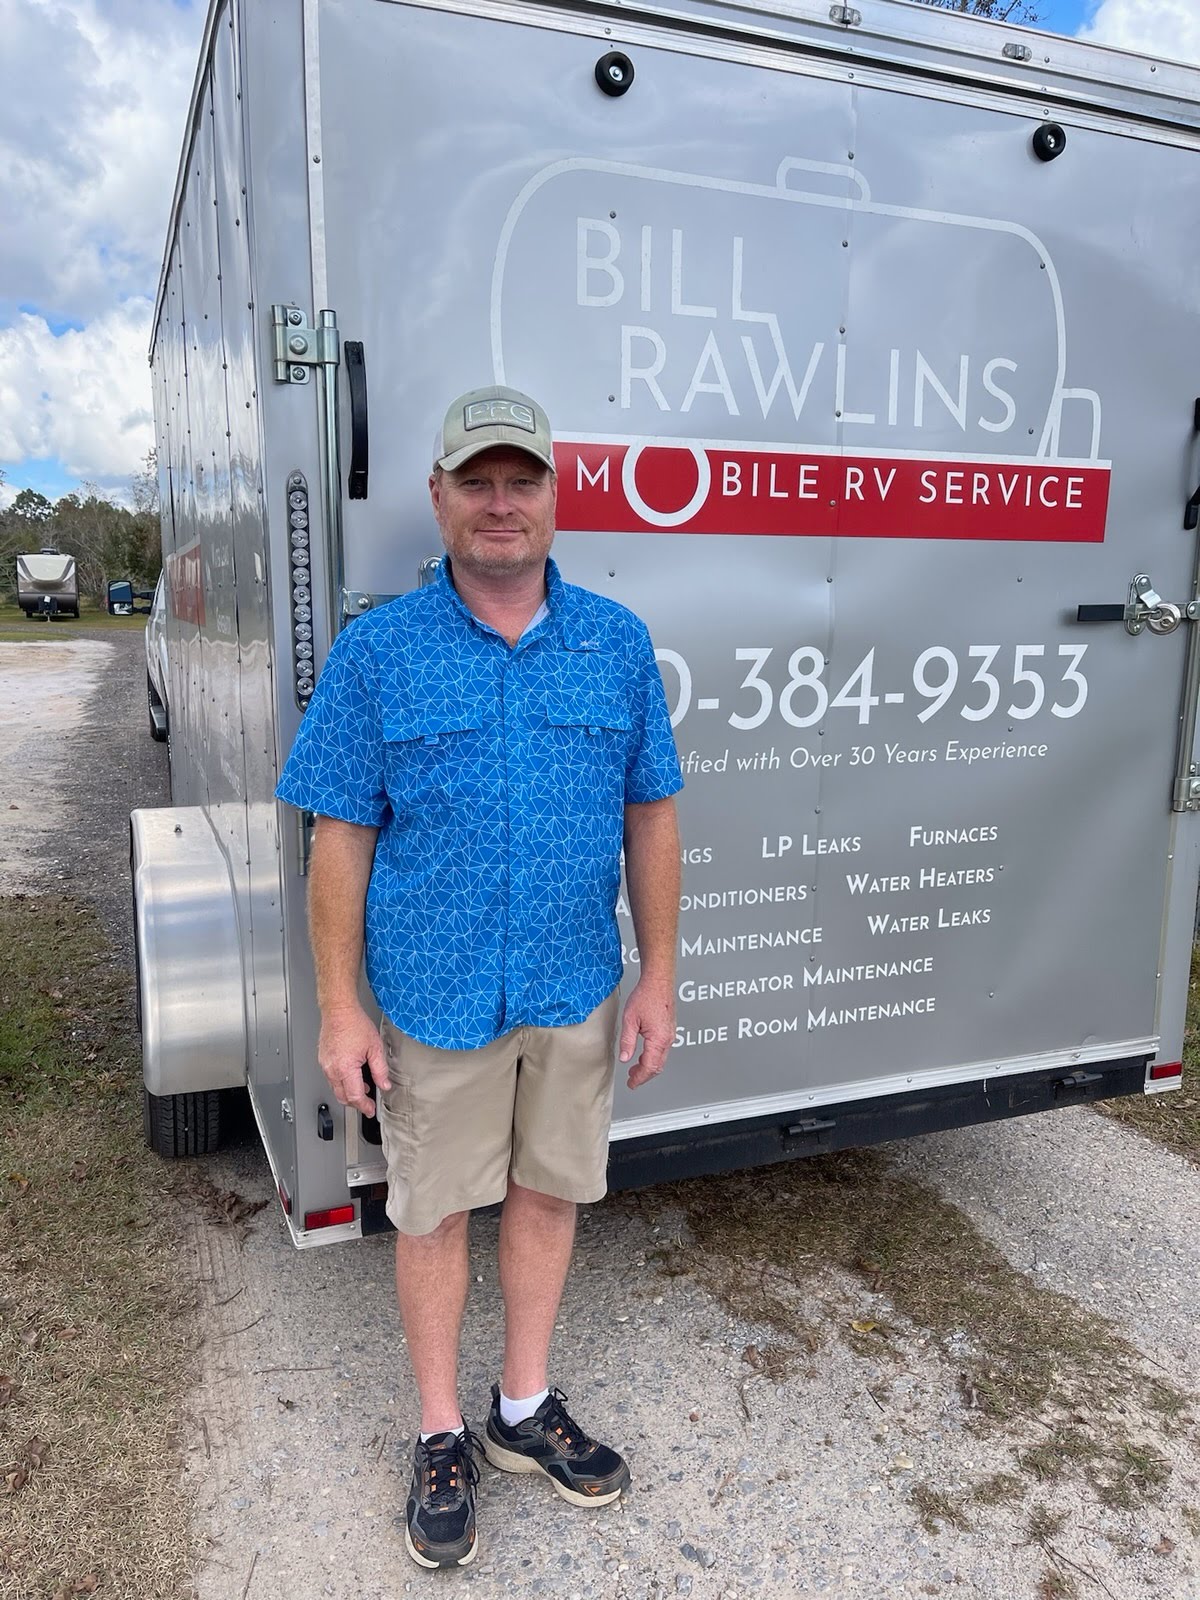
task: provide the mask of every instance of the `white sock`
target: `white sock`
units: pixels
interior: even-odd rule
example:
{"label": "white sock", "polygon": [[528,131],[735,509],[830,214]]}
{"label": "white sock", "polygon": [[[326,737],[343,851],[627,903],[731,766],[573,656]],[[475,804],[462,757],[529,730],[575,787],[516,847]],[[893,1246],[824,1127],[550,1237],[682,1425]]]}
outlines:
{"label": "white sock", "polygon": [[545,1389],[527,1398],[513,1399],[501,1392],[499,1401],[501,1417],[506,1426],[514,1426],[532,1417],[549,1395],[549,1389]]}
{"label": "white sock", "polygon": [[460,1437],[464,1430],[464,1426],[461,1422],[458,1426],[454,1428],[446,1430],[436,1430],[432,1433],[421,1432],[419,1436],[421,1441],[426,1443],[438,1433],[450,1433]]}

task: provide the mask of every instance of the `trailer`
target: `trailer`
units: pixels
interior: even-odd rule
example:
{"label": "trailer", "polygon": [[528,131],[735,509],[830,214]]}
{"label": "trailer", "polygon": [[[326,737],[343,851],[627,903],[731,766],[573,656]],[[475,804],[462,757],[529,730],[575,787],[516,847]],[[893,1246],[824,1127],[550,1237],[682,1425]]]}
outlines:
{"label": "trailer", "polygon": [[[342,1240],[382,1226],[383,1166],[375,1124],[334,1104],[317,1064],[318,1013],[304,916],[312,818],[273,800],[274,787],[332,640],[343,626],[429,577],[441,549],[426,490],[429,444],[448,396],[494,379],[536,394],[555,424],[560,506],[555,554],[566,578],[624,601],[648,621],[686,773],[677,1035],[667,1073],[634,1096],[618,1085],[610,1151],[614,1187],[762,1162],[1178,1085],[1200,855],[1198,518],[1200,514],[1200,71],[894,0],[632,0],[213,0],[204,37],[157,300],[151,352],[163,514],[173,807],[133,812],[131,831],[148,1136],[168,1156],[214,1146],[224,1089],[246,1084],[295,1243]],[[624,898],[617,905],[630,975],[639,960]]]}
{"label": "trailer", "polygon": [[49,618],[61,615],[79,616],[79,599],[76,557],[61,553],[52,547],[45,547],[37,553],[18,554],[15,559],[15,579],[18,603],[27,617],[38,616]]}

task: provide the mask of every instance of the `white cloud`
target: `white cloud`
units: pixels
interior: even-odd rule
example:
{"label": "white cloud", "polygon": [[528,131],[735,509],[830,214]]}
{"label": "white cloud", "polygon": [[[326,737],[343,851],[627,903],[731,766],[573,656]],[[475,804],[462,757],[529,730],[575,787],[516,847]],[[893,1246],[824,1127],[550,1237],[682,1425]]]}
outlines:
{"label": "white cloud", "polygon": [[17,222],[0,230],[0,286],[8,311],[30,304],[56,318],[86,321],[126,295],[148,293],[156,280],[202,24],[201,9],[156,0],[0,0],[0,214]]}
{"label": "white cloud", "polygon": [[1090,24],[1080,31],[1080,37],[1144,54],[1181,61],[1200,62],[1200,6],[1196,0],[1101,0]]}
{"label": "white cloud", "polygon": [[0,329],[0,461],[57,457],[72,475],[105,483],[134,473],[153,442],[150,379],[146,356],[152,307],[150,299],[142,296],[101,314],[80,330],[68,330],[56,336],[41,316],[20,314],[11,326]]}

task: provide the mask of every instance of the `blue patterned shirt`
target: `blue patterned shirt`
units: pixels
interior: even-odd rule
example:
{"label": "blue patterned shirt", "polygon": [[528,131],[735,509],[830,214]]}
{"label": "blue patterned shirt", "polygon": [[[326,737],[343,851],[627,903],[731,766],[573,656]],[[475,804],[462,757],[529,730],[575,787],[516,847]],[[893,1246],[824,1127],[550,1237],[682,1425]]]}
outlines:
{"label": "blue patterned shirt", "polygon": [[645,625],[620,604],[563,581],[549,561],[546,612],[513,646],[473,616],[455,591],[444,562],[439,579],[353,622],[337,637],[276,790],[279,799],[325,816],[380,828],[366,903],[366,973],[378,1001],[395,1026],[430,1046],[476,1048],[519,1026],[559,1026],[581,1022],[619,983],[623,966],[616,918],[625,804],[657,801],[680,790],[682,780],[659,672]]}

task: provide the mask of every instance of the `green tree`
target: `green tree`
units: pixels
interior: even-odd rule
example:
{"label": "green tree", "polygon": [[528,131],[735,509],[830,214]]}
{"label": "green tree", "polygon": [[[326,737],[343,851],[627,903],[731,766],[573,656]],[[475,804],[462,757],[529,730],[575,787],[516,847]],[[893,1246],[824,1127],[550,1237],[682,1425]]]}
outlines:
{"label": "green tree", "polygon": [[44,528],[51,520],[53,513],[52,503],[44,495],[30,488],[24,488],[18,492],[5,516],[16,521],[27,531]]}
{"label": "green tree", "polygon": [[0,591],[6,600],[15,601],[17,592],[15,559],[17,555],[36,551],[54,539],[49,525],[53,507],[46,497],[31,489],[25,487],[17,493],[11,505],[0,514]]}

